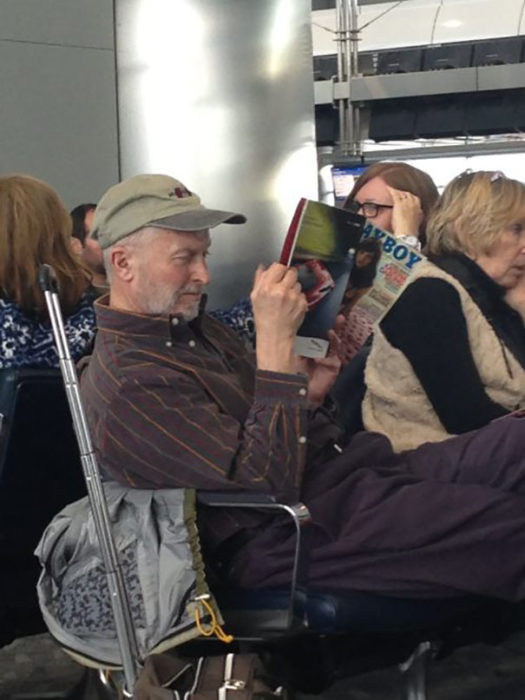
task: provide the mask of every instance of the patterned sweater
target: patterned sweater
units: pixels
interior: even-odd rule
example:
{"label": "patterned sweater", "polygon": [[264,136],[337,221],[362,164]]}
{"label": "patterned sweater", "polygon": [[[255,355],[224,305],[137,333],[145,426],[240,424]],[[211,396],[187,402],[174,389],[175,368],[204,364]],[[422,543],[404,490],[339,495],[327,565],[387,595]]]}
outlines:
{"label": "patterned sweater", "polygon": [[[0,368],[49,368],[58,367],[58,356],[56,351],[50,322],[31,318],[25,315],[15,303],[0,297]],[[87,292],[82,298],[74,311],[65,320],[65,329],[73,360],[77,360],[89,351],[94,339],[96,329],[93,296]]]}

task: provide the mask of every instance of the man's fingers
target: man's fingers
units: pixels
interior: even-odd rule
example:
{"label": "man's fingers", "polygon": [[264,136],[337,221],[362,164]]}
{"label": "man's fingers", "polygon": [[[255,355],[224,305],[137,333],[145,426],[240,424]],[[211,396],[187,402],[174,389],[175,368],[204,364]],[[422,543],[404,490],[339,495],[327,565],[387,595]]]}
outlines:
{"label": "man's fingers", "polygon": [[287,269],[287,270],[283,278],[283,283],[291,288],[295,287],[296,284],[298,284],[298,275],[296,267],[291,267]]}
{"label": "man's fingers", "polygon": [[335,321],[334,328],[335,333],[339,336],[340,334],[343,330],[346,323],[346,317],[342,314],[338,314]]}
{"label": "man's fingers", "polygon": [[294,289],[297,282],[297,270],[293,267],[289,268],[279,263],[274,263],[266,269],[257,269],[254,280],[254,288],[260,288],[263,286],[269,289],[274,289],[279,285],[285,288]]}
{"label": "man's fingers", "polygon": [[261,264],[259,264],[256,269],[255,272],[253,282],[253,288],[257,285],[261,278],[265,270],[265,267]]}
{"label": "man's fingers", "polygon": [[338,355],[341,347],[341,340],[338,335],[334,330],[330,330],[328,333],[329,342],[329,346],[327,356],[333,356]]}
{"label": "man's fingers", "polygon": [[267,268],[261,265],[257,267],[254,277],[253,291],[259,291],[265,288],[275,288],[276,285],[283,281],[289,268],[279,263],[273,263]]}
{"label": "man's fingers", "polygon": [[273,262],[267,269],[264,274],[265,280],[270,283],[277,283],[283,280],[290,268],[278,262]]}

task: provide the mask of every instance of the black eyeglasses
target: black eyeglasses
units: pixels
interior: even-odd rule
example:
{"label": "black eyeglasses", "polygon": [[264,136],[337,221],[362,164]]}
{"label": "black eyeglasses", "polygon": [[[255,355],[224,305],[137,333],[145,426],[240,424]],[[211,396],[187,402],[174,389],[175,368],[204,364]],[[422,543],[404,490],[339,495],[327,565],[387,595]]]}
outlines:
{"label": "black eyeglasses", "polygon": [[361,210],[365,217],[370,219],[376,217],[381,209],[388,208],[392,209],[394,205],[389,205],[372,202],[361,202],[354,200],[347,204],[346,208],[353,213],[357,213]]}

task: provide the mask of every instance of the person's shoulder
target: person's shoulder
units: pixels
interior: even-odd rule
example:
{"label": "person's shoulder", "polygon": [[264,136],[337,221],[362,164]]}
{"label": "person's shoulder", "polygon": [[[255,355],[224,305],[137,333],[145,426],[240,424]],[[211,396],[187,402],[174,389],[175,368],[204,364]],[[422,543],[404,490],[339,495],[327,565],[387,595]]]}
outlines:
{"label": "person's shoulder", "polygon": [[94,295],[91,289],[87,289],[81,297],[77,304],[76,309],[94,309],[94,304],[98,296]]}
{"label": "person's shoulder", "polygon": [[204,335],[213,336],[209,338],[229,347],[239,348],[237,349],[244,351],[246,347],[239,335],[233,330],[231,326],[225,323],[222,319],[215,316],[215,313],[211,314],[205,313],[202,317],[201,322]]}
{"label": "person's shoulder", "polygon": [[395,307],[402,299],[404,303],[413,302],[419,304],[423,304],[435,298],[439,298],[445,295],[448,297],[452,296],[457,297],[458,293],[454,286],[448,280],[438,277],[421,277],[408,284],[402,292],[394,305]]}
{"label": "person's shoulder", "polygon": [[443,279],[431,277],[425,277],[415,280],[406,287],[380,323],[380,326],[384,329],[395,324],[408,323],[412,325],[425,322],[436,323],[453,313],[461,305],[459,293],[452,284]]}
{"label": "person's shoulder", "polygon": [[217,309],[210,312],[210,314],[216,318],[224,319],[229,318],[229,319],[242,318],[246,316],[253,316],[253,309],[249,297],[246,297],[236,302],[231,306],[225,309]]}
{"label": "person's shoulder", "polygon": [[5,297],[0,296],[0,317],[10,316],[11,318],[16,319],[24,320],[28,322],[30,321],[25,315],[22,310],[17,303]]}
{"label": "person's shoulder", "polygon": [[218,320],[230,328],[242,339],[247,341],[253,346],[255,338],[255,325],[254,321],[253,310],[250,299],[247,297],[240,300],[228,308],[214,310],[210,312],[210,316]]}

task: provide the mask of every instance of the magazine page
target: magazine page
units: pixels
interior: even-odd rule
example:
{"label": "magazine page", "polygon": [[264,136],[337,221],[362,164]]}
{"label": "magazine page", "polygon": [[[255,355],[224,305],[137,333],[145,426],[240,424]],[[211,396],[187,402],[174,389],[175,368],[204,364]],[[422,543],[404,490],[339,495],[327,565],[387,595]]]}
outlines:
{"label": "magazine page", "polygon": [[350,277],[355,249],[362,235],[365,219],[359,215],[312,200],[302,199],[299,203],[286,238],[280,260],[284,264],[293,265],[297,268],[299,281],[308,303],[308,311],[297,335],[295,349],[296,353],[308,357],[324,357],[328,349],[328,331],[334,328],[336,317],[339,312]]}
{"label": "magazine page", "polygon": [[356,249],[354,266],[343,301],[343,312],[346,317],[352,311],[359,312],[371,326],[379,322],[400,294],[415,269],[426,257],[420,252],[403,241],[375,226],[371,222],[367,221],[360,241]]}

